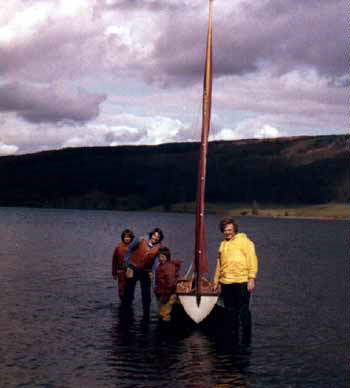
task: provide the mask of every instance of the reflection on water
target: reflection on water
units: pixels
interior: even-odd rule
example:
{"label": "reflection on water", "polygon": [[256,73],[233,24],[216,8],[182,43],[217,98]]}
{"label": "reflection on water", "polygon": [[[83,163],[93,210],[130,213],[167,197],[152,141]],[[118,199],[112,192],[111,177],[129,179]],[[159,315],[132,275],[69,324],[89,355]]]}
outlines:
{"label": "reflection on water", "polygon": [[190,323],[185,326],[177,326],[177,324],[163,324],[154,319],[147,323],[141,319],[137,320],[132,309],[126,312],[119,308],[113,308],[114,323],[111,328],[111,352],[106,361],[109,365],[122,369],[122,373],[113,381],[118,382],[118,386],[122,385],[124,380],[129,380],[130,386],[161,386],[168,382],[171,387],[183,387],[185,382],[190,387],[247,387],[248,381],[253,381],[253,373],[248,371],[251,350],[247,348],[234,348],[222,337],[211,337],[205,330],[199,329]]}
{"label": "reflection on water", "polygon": [[[346,328],[349,317],[345,301],[347,283],[346,248],[346,223],[341,221],[283,220],[244,218],[239,219],[241,229],[255,241],[260,262],[260,270],[256,291],[252,299],[253,325],[253,342],[250,348],[232,347],[222,320],[218,315],[213,326],[196,327],[185,321],[178,321],[168,326],[160,326],[156,317],[156,304],[152,305],[150,322],[143,322],[139,288],[132,308],[127,314],[120,309],[115,285],[111,278],[111,255],[120,233],[126,227],[132,227],[139,236],[157,225],[165,231],[165,244],[172,249],[174,257],[190,262],[192,256],[194,219],[192,215],[123,212],[16,209],[0,209],[0,280],[2,290],[0,296],[1,347],[0,358],[0,387],[165,387],[289,387],[332,388],[345,386],[347,341]],[[208,215],[207,220],[208,244],[211,269],[215,264],[216,251],[220,235],[217,225],[220,216]]]}

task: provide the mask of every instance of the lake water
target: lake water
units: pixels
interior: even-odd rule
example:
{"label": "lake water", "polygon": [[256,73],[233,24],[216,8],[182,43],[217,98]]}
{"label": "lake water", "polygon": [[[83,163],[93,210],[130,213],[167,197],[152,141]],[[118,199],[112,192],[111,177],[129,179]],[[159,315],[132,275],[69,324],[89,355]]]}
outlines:
{"label": "lake water", "polygon": [[[159,329],[156,314],[156,304],[152,302],[151,320],[148,324],[142,321],[140,294],[138,289],[133,312],[127,319],[120,313],[115,284],[111,277],[111,255],[123,229],[130,226],[139,236],[158,225],[165,233],[164,244],[171,248],[173,256],[188,262],[192,261],[194,215],[133,212],[0,208],[0,280],[1,284],[0,305],[0,387],[179,387],[198,388],[221,387],[284,387],[341,388],[347,386],[349,339],[346,335],[349,319],[347,242],[348,234],[348,223],[344,221],[295,220],[287,219],[238,218],[240,229],[254,241],[259,259],[259,272],[256,290],[252,298],[253,340],[250,348],[233,348],[200,328],[168,330]],[[213,268],[220,235],[217,226],[220,216],[207,215],[208,246],[211,268]]]}

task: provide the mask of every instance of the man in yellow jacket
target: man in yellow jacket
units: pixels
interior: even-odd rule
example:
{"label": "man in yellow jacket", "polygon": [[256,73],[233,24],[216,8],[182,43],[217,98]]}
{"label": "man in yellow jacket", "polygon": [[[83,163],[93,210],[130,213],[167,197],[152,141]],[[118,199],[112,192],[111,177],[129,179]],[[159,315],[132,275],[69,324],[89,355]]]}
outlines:
{"label": "man in yellow jacket", "polygon": [[251,314],[249,308],[250,295],[255,287],[255,282],[258,266],[254,243],[243,233],[238,233],[238,225],[232,218],[226,217],[219,224],[220,229],[224,236],[224,240],[220,244],[216,270],[214,280],[215,287],[221,286],[221,293],[225,306],[232,320],[233,327],[234,343],[239,341],[240,323],[242,326],[242,343],[249,344],[251,339]]}

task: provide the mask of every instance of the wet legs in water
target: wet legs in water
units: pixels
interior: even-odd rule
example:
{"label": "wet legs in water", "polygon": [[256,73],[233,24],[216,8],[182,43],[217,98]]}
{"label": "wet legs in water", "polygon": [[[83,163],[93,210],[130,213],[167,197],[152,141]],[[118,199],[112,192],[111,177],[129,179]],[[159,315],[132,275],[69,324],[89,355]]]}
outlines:
{"label": "wet legs in water", "polygon": [[149,319],[151,300],[151,279],[149,273],[150,272],[143,272],[142,277],[140,280],[141,288],[142,300],[143,310],[143,314],[145,319]]}
{"label": "wet legs in water", "polygon": [[138,281],[140,282],[142,299],[142,302],[144,318],[149,318],[151,299],[151,280],[148,271],[139,271],[135,270],[133,278],[127,278],[126,285],[125,294],[123,300],[123,304],[127,307],[131,307],[134,297],[135,288]]}
{"label": "wet legs in water", "polygon": [[126,274],[124,270],[123,272],[119,272],[117,275],[118,289],[118,293],[120,301],[123,302],[124,294],[125,294],[126,280]]}
{"label": "wet legs in water", "polygon": [[241,336],[241,344],[249,345],[251,341],[252,329],[252,325],[251,314],[249,308],[250,294],[247,289],[247,283],[236,283],[232,284],[222,284],[222,294],[227,311],[233,337],[233,342],[237,345]]}

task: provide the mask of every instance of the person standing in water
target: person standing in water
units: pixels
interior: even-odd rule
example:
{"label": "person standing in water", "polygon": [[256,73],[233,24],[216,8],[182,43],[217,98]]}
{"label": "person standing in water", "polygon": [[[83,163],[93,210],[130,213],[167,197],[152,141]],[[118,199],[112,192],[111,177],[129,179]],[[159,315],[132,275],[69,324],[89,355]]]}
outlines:
{"label": "person standing in water", "polygon": [[181,263],[181,260],[172,260],[170,250],[166,247],[160,248],[158,257],[159,263],[155,272],[155,285],[154,292],[158,300],[159,312],[159,319],[164,322],[171,322],[171,314],[173,307],[177,300],[176,289],[176,284]]}
{"label": "person standing in water", "polygon": [[130,245],[128,250],[125,255],[125,259],[127,264],[126,276],[125,305],[130,308],[134,298],[135,286],[140,281],[142,300],[143,312],[145,320],[149,318],[151,298],[152,269],[162,243],[161,242],[164,237],[162,230],[159,228],[155,228],[149,233],[148,237],[143,237],[139,239],[135,239]]}
{"label": "person standing in water", "polygon": [[242,328],[243,335],[241,341],[244,344],[249,344],[251,340],[252,325],[251,314],[249,307],[250,297],[255,287],[255,283],[258,267],[258,261],[256,256],[254,243],[249,239],[245,233],[238,233],[238,225],[232,218],[226,217],[219,224],[220,231],[223,233],[224,239],[221,243],[219,248],[217,264],[214,280],[214,287],[220,286],[225,307],[228,311],[233,328],[234,342],[238,344],[239,340],[240,324]]}
{"label": "person standing in water", "polygon": [[112,276],[118,283],[118,292],[120,300],[123,301],[125,291],[126,279],[126,263],[124,259],[125,254],[127,251],[134,238],[134,233],[129,229],[125,229],[121,234],[121,240],[116,247],[113,254],[112,261]]}

